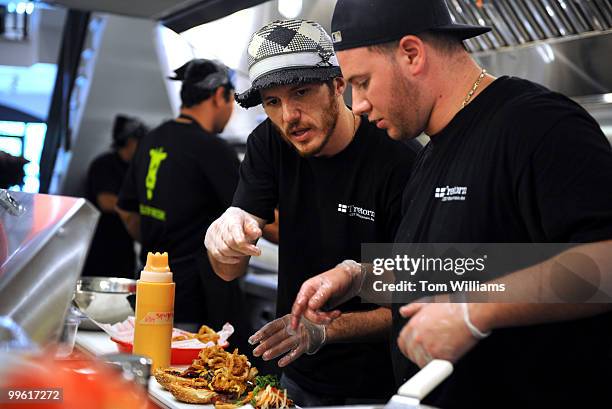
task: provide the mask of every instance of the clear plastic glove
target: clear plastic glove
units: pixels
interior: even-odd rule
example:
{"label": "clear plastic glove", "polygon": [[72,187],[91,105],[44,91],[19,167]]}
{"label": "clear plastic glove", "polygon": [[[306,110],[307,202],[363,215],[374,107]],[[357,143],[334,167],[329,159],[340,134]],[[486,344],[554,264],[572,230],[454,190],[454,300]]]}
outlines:
{"label": "clear plastic glove", "polygon": [[361,290],[366,274],[359,263],[352,260],[345,260],[334,268],[309,279],[303,283],[292,307],[292,317],[291,326],[295,329],[303,316],[314,323],[328,325],[340,315],[340,311],[322,311],[329,310],[358,295]]}
{"label": "clear plastic glove", "polygon": [[262,235],[262,231],[261,227],[265,222],[261,219],[252,215],[241,209],[236,207],[230,207],[216,220],[211,224],[206,233],[204,243],[206,248],[212,257],[222,263],[229,264],[237,264],[246,256],[258,256],[262,253],[255,244]]}
{"label": "clear plastic glove", "polygon": [[400,308],[400,314],[405,318],[411,318],[400,333],[397,341],[400,349],[404,355],[420,367],[424,367],[431,359],[444,359],[455,363],[472,348],[476,345],[481,338],[476,336],[468,326],[469,316],[465,314],[462,303],[411,303]]}
{"label": "clear plastic glove", "polygon": [[253,355],[257,357],[261,356],[266,361],[274,359],[281,355],[285,354],[278,362],[278,367],[283,367],[292,362],[305,353],[311,355],[316,353],[326,343],[326,326],[313,323],[306,319],[302,318],[296,330],[292,329],[290,325],[291,315],[288,314],[267,324],[254,334],[248,340],[251,345],[259,344],[253,351]]}

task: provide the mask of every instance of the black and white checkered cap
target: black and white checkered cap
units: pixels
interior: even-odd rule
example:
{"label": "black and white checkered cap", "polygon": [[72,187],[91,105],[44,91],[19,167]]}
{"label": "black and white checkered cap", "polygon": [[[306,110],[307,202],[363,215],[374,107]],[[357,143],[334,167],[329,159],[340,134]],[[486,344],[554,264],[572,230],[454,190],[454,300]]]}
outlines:
{"label": "black and white checkered cap", "polygon": [[303,20],[283,20],[270,23],[253,34],[249,43],[248,51],[249,78],[251,82],[251,88],[242,93],[236,95],[236,100],[241,106],[248,108],[261,103],[260,90],[274,86],[290,84],[324,81],[341,76],[339,65],[335,55],[331,38],[319,24],[313,21]]}

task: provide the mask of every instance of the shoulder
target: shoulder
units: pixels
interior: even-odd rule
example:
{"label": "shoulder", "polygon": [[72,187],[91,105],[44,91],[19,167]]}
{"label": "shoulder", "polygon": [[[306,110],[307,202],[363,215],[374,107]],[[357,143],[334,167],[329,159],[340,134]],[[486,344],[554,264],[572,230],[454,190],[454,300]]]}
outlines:
{"label": "shoulder", "polygon": [[276,139],[280,137],[278,130],[274,126],[271,120],[268,118],[262,122],[253,130],[249,136],[249,140],[250,139],[261,141],[265,141],[272,140]]}
{"label": "shoulder", "polygon": [[116,154],[111,151],[102,154],[96,157],[92,162],[89,169],[95,170],[102,169],[107,167],[115,162],[116,162]]}
{"label": "shoulder", "polygon": [[591,117],[581,106],[564,95],[550,90],[543,86],[530,81],[514,77],[503,77],[497,80],[501,83],[495,90],[495,97],[502,101],[497,107],[495,116],[500,120],[511,123],[514,130],[527,131],[531,134],[544,134],[560,122],[565,120],[586,119],[596,125],[595,121]]}
{"label": "shoulder", "polygon": [[284,143],[279,132],[274,126],[271,120],[268,118],[260,123],[251,133],[248,137],[247,142],[247,146],[255,147],[260,150],[264,150],[277,151],[281,149]]}

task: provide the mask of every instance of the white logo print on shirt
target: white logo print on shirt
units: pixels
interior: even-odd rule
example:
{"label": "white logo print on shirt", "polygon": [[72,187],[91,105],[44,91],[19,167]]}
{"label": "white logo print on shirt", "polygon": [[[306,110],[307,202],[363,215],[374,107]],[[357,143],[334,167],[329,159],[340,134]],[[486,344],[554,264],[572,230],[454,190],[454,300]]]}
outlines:
{"label": "white logo print on shirt", "polygon": [[442,202],[449,201],[465,201],[467,194],[467,187],[462,187],[458,186],[452,187],[446,186],[444,187],[436,187],[435,190],[434,197],[441,200]]}
{"label": "white logo print on shirt", "polygon": [[350,217],[356,217],[374,222],[375,220],[375,211],[366,209],[356,206],[352,205],[348,205],[339,203],[338,206],[338,212],[341,213],[346,214]]}

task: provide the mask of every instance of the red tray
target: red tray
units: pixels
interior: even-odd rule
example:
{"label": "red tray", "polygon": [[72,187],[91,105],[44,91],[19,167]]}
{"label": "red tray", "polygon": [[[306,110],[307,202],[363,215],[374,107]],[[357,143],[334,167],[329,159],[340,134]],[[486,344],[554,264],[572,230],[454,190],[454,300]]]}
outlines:
{"label": "red tray", "polygon": [[[195,348],[191,349],[185,348],[171,348],[171,365],[191,365],[193,360],[198,358],[198,355],[201,349],[202,348]],[[111,337],[111,340],[117,344],[119,352],[131,354],[133,346],[132,343],[130,343],[118,340]],[[225,349],[228,345],[228,342],[221,346]]]}

